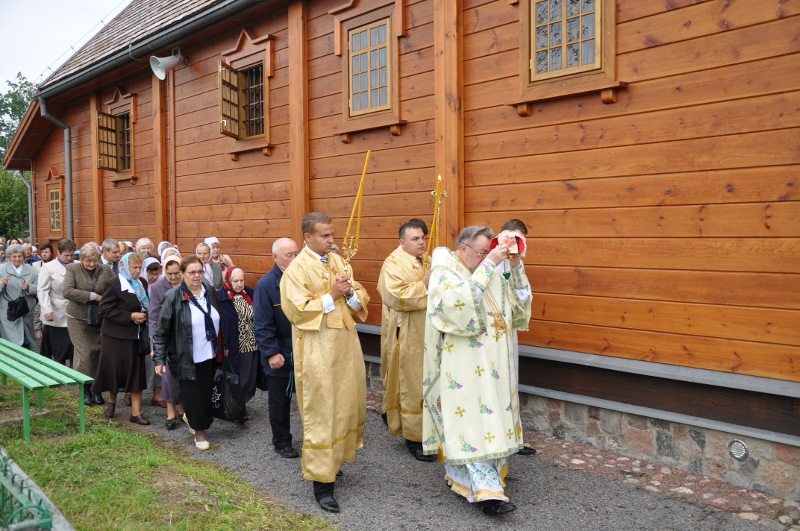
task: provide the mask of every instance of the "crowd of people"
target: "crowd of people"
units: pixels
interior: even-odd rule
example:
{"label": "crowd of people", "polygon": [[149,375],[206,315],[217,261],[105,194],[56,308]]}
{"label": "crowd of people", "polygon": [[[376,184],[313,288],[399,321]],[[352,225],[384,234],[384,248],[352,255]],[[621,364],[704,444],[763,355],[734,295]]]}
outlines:
{"label": "crowd of people", "polygon": [[[237,375],[244,401],[252,399],[258,387],[267,391],[273,449],[283,458],[298,458],[290,427],[291,396],[296,395],[303,425],[302,474],[313,483],[313,494],[322,510],[340,512],[333,490],[343,462],[354,460],[363,443],[366,412],[366,371],[355,321],[366,321],[370,297],[335,246],[333,221],[323,213],[311,212],[302,219],[302,247],[290,238],[278,238],[272,245],[273,266],[253,288],[245,285],[245,273],[221,250],[218,238],[208,237],[187,254],[165,240],[156,246],[146,237],[133,244],[109,239],[77,248],[71,240],[58,241],[57,252],[46,243],[39,249],[0,238],[0,333],[5,339],[29,348],[94,378],[84,391],[85,405],[104,406],[105,417],[115,417],[118,393],[124,393],[132,424],[151,424],[142,413],[142,390],[153,389],[151,405],[166,408],[165,427],[171,430],[185,423],[199,451],[211,448],[206,434],[213,424],[212,395],[215,373],[222,360]],[[390,434],[403,437],[413,459],[444,462],[446,482],[452,490],[494,517],[515,510],[503,487],[510,454],[534,455],[535,450],[524,445],[519,412],[517,331],[528,328],[532,294],[524,267],[526,224],[510,219],[496,237],[490,227],[470,226],[460,231],[455,250],[441,247],[427,253],[428,227],[416,217],[399,227],[398,246],[384,261],[377,284],[381,300],[381,369],[384,388],[382,415]],[[6,316],[7,304],[22,297],[31,311],[12,322]]]}

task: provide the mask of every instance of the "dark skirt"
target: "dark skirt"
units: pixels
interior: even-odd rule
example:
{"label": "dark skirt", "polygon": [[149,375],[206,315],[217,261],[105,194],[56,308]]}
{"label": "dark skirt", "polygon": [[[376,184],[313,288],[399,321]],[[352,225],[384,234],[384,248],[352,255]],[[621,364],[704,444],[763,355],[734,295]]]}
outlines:
{"label": "dark skirt", "polygon": [[66,365],[67,360],[73,360],[73,347],[67,327],[56,327],[47,325],[43,325],[42,329],[41,354],[59,363]]}
{"label": "dark skirt", "polygon": [[173,377],[168,365],[165,366],[165,371],[161,379],[162,387],[162,399],[175,405],[181,404],[182,400],[181,396],[180,387],[178,381]]}
{"label": "dark skirt", "polygon": [[213,379],[215,370],[215,360],[211,359],[200,363],[195,363],[196,380],[178,380],[184,407],[190,427],[196,430],[204,431],[210,427],[213,421],[212,398]]}
{"label": "dark skirt", "polygon": [[144,357],[138,353],[138,340],[118,339],[101,335],[101,349],[96,378],[92,388],[93,393],[100,393],[106,391],[116,392],[121,389],[127,392],[140,392],[146,388],[146,381]]}

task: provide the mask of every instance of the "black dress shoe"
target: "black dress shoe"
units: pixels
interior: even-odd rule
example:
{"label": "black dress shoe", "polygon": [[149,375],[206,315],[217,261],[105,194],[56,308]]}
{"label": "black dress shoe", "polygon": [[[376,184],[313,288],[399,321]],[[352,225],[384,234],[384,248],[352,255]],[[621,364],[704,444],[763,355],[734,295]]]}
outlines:
{"label": "black dress shoe", "polygon": [[93,399],[91,393],[84,393],[84,398],[83,402],[85,406],[90,406],[94,405]]}
{"label": "black dress shoe", "polygon": [[343,476],[343,472],[340,470],[339,470],[336,475],[336,477],[341,477]]}
{"label": "black dress shoe", "polygon": [[482,509],[485,514],[492,516],[497,516],[511,512],[516,510],[516,506],[512,503],[500,500],[486,500],[481,503]]}
{"label": "black dress shoe", "polygon": [[105,402],[101,394],[97,393],[96,394],[92,394],[92,400],[93,404],[98,405],[104,405]]}
{"label": "black dress shoe", "polygon": [[436,455],[425,455],[423,449],[421,442],[409,441],[407,439],[406,443],[409,451],[417,460],[425,462],[431,462],[436,459]]}
{"label": "black dress shoe", "polygon": [[321,508],[326,511],[334,513],[340,513],[340,508],[337,502],[333,496],[329,495],[321,498],[317,500]]}
{"label": "black dress shoe", "polygon": [[531,447],[523,446],[518,452],[519,455],[526,456],[534,456],[536,453],[536,449],[535,449]]}
{"label": "black dress shoe", "polygon": [[170,419],[166,419],[165,424],[166,429],[169,430],[173,430],[177,427],[177,423],[178,421],[177,417],[174,417]]}
{"label": "black dress shoe", "polygon": [[295,458],[299,457],[299,453],[291,446],[287,446],[282,448],[275,448],[276,453],[278,453],[281,457],[286,458]]}

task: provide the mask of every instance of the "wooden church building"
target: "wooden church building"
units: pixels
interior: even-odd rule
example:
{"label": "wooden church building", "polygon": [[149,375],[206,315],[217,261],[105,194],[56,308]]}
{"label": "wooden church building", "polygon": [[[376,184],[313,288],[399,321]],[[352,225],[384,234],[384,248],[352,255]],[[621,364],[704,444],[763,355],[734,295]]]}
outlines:
{"label": "wooden church building", "polygon": [[[451,245],[462,226],[485,223],[497,230],[507,218],[521,218],[529,227],[526,268],[535,293],[530,331],[520,334],[523,416],[527,428],[622,451],[785,496],[800,496],[800,187],[800,0],[132,0],[129,6],[42,84],[6,154],[5,167],[34,172],[37,242],[73,236],[77,244],[104,238],[170,240],[187,251],[208,236],[216,236],[253,285],[271,266],[271,242],[287,234],[301,241],[299,219],[312,209],[330,214],[341,238],[353,204],[367,150],[372,150],[364,191],[360,247],[353,269],[372,295],[368,324],[360,326],[368,361],[376,362],[380,299],[375,288],[381,262],[397,244],[397,227],[410,217],[432,218],[435,177],[441,174],[447,194],[442,211],[442,245]],[[150,68],[151,55],[164,59],[163,81]]]}

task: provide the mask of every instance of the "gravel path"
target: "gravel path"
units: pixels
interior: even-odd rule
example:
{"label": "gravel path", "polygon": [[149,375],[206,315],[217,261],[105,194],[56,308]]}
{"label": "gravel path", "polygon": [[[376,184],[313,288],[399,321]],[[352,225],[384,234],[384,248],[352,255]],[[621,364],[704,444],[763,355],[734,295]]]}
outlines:
{"label": "gravel path", "polygon": [[[250,420],[245,426],[216,420],[207,434],[213,448],[207,452],[194,451],[192,438],[183,426],[171,432],[164,428],[165,410],[145,406],[144,412],[154,425],[145,428],[186,446],[197,457],[211,460],[234,470],[251,483],[262,488],[294,510],[322,516],[343,529],[385,530],[428,529],[446,530],[485,529],[563,530],[572,529],[610,530],[640,529],[679,530],[732,530],[765,529],[761,525],[744,520],[731,513],[692,504],[682,499],[644,490],[626,482],[568,468],[547,457],[559,451],[556,447],[535,457],[512,456],[506,491],[519,510],[499,518],[491,518],[449,490],[443,479],[443,465],[436,463],[421,463],[412,458],[401,439],[390,437],[378,413],[368,410],[364,448],[358,452],[356,461],[343,466],[343,476],[336,482],[336,496],[343,511],[338,515],[326,513],[318,507],[312,495],[310,482],[302,479],[300,459],[283,459],[273,452],[267,412],[267,394],[257,391],[256,397],[248,406]],[[302,429],[296,404],[293,400],[292,427],[296,448],[300,450]],[[564,441],[540,438],[533,445],[559,445]],[[127,425],[128,408],[122,407],[117,416]],[[371,392],[369,401],[373,406],[380,397]]]}

